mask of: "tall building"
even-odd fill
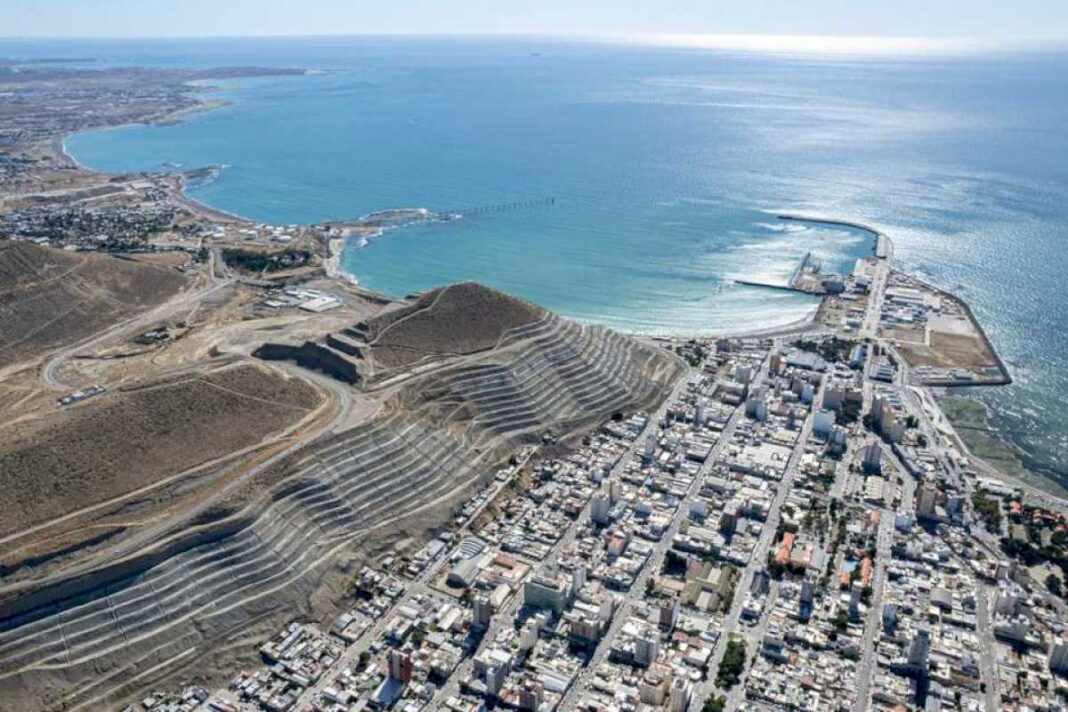
[[[925,482],[919,489],[916,500],[916,510],[918,518],[922,520],[931,520],[936,519],[936,507],[938,490],[931,482]]]
[[[473,601],[473,623],[476,627],[485,628],[489,626],[493,615],[493,608],[487,596],[483,595],[477,595]]]
[[[1049,668],[1051,672],[1062,675],[1068,675],[1068,641],[1060,640],[1051,646],[1049,658]]]
[[[642,633],[636,636],[634,646],[634,660],[637,665],[647,667],[656,661],[659,654],[660,644],[658,633],[654,628],[646,628]]]
[[[524,604],[532,608],[550,609],[558,614],[562,612],[566,606],[570,595],[570,588],[565,578],[558,574],[554,576],[540,574],[531,577],[524,583]]]
[[[931,644],[930,637],[930,630],[926,627],[921,627],[916,632],[908,648],[907,659],[908,664],[916,669],[921,674],[926,673]]]
[[[527,652],[533,649],[537,641],[538,635],[538,629],[536,624],[533,619],[528,619],[521,629],[519,636],[519,647],[521,652]]]
[[[830,410],[818,410],[815,414],[813,422],[813,434],[820,437],[825,437],[829,436],[836,422],[836,417],[834,411]]]
[[[862,467],[865,472],[871,474],[879,474],[881,471],[881,463],[882,453],[881,448],[878,442],[873,442],[864,448],[863,454]]]
[[[688,680],[682,676],[677,676],[672,680],[670,696],[670,708],[671,712],[685,712],[689,708],[692,692],[692,688]]]
[[[606,492],[599,492],[591,499],[591,518],[596,524],[604,525],[609,522],[609,514],[611,507],[610,497]]]
[[[578,596],[580,592],[586,583],[587,573],[585,566],[581,565],[576,565],[572,571],[572,591],[573,595]]]
[[[399,650],[391,650],[388,659],[388,667],[389,677],[407,684],[411,681],[413,668],[410,654]]]
[[[725,506],[721,512],[719,527],[720,532],[728,536],[736,532],[739,515],[739,504],[732,500]]]
[[[544,687],[541,682],[534,678],[530,678],[523,681],[519,691],[519,708],[522,710],[536,710],[541,706],[544,701]]]
[[[650,434],[646,439],[643,446],[643,458],[647,461],[651,461],[655,455],[656,445],[656,437]]]
[[[658,625],[663,628],[669,631],[673,631],[677,623],[679,617],[680,605],[679,598],[675,597],[663,602],[658,606]]]

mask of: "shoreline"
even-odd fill
[[[693,339],[758,339],[802,335],[819,328],[819,317],[824,308],[825,297],[809,314],[778,326],[698,331],[683,333],[659,332],[643,332],[607,326],[603,322],[580,320],[584,323],[601,325],[636,338],[652,341],[673,341]],[[861,222],[839,219],[825,215],[811,215],[766,209],[765,213],[783,221],[803,222],[848,228],[867,232],[874,237],[873,256],[891,259],[889,254],[880,254],[880,248],[889,238],[880,230]],[[178,189],[173,193],[174,199],[195,214],[210,221],[243,224],[260,224],[253,220],[204,203],[187,195],[184,177],[180,176]],[[328,255],[324,260],[325,274],[332,279],[342,280],[369,292],[389,296],[362,286],[357,278],[342,270],[342,258],[352,234],[347,231],[344,236],[330,239],[327,246]],[[187,116],[220,108],[232,103],[215,99],[205,99],[197,96],[197,105],[167,113],[148,122],[138,122],[86,129],[86,131],[108,130],[130,125],[145,124],[166,126],[181,123]],[[54,153],[67,165],[91,173],[109,176],[124,175],[95,170],[79,162],[67,148],[67,139],[79,131],[73,131],[50,141]],[[981,337],[994,355],[1005,377],[1005,382],[980,383],[975,385],[990,386],[1011,384],[1011,375],[966,303],[950,292],[928,285],[962,304],[974,323],[978,326]],[[982,461],[990,471],[998,473],[1002,479],[1014,487],[1024,484],[1056,497],[1053,493],[1003,472],[972,453],[954,429],[955,437],[970,457]],[[1013,447],[1012,441],[998,434],[998,439]],[[1043,477],[1028,471],[1029,476],[1044,482]]]

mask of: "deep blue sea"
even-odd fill
[[[0,42],[0,56],[78,56],[106,64],[296,66],[324,70],[322,74],[225,82],[220,95],[232,103],[172,127],[128,127],[73,136],[67,146],[78,160],[96,169],[120,171],[225,164],[217,180],[193,189],[194,198],[257,220],[288,223],[357,216],[383,208],[416,207],[463,212],[464,219],[392,231],[362,248],[349,247],[342,264],[362,284],[394,295],[468,277],[522,295],[571,317],[636,332],[716,332],[793,322],[816,307],[812,298],[734,284],[736,278],[784,281],[807,250],[816,253],[829,269],[845,269],[871,249],[869,236],[857,231],[786,225],[773,217],[780,210],[869,222],[893,236],[899,266],[963,295],[971,304],[1015,376],[1016,384],[981,394],[1035,469],[1068,482],[1068,356],[1068,313],[1062,305],[1068,223],[1068,53],[877,56],[766,54],[520,39],[332,38],[328,39]],[[500,211],[486,207],[548,198],[553,202]]]

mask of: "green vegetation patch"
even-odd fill
[[[732,639],[727,642],[727,647],[718,669],[716,683],[720,688],[729,690],[739,682],[746,663],[746,650],[744,642],[739,639]]]

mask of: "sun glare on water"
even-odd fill
[[[666,34],[632,35],[618,39],[631,43],[686,48],[783,53],[801,53],[843,55],[913,55],[969,53],[993,48],[990,43],[977,40],[961,38],[942,39],[907,37],[825,36],[805,35],[747,35],[670,33]]]

